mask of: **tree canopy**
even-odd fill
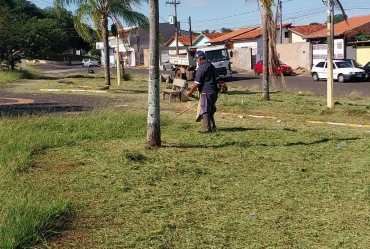
[[[11,70],[15,68],[16,63],[23,59],[42,59],[53,58],[65,52],[70,48],[84,49],[89,50],[92,45],[82,40],[75,30],[74,27],[72,14],[65,9],[61,10],[62,15],[58,16],[56,12],[53,8],[39,9],[36,5],[25,0],[9,0],[0,2],[0,61],[10,66]],[[93,33],[92,28],[89,32]]]

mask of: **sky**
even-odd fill
[[[201,32],[206,30],[219,32],[223,28],[234,30],[247,27],[253,27],[260,26],[260,11],[256,0],[159,0],[160,23],[168,22],[170,15],[174,15],[175,11],[174,3],[178,3],[176,8],[177,12],[178,20],[181,24],[181,29],[185,30],[189,30],[189,16],[191,20],[191,28],[193,32]],[[322,0],[281,0],[282,4],[282,9],[283,23],[290,23],[293,25],[307,25],[314,22],[325,23],[327,19],[327,13],[326,6]],[[370,15],[370,0],[340,0],[348,17],[364,15]],[[40,8],[44,8],[52,6],[53,0],[29,0]],[[135,10],[149,16],[149,5],[145,3],[139,7],[135,7]],[[334,14],[341,14],[340,8],[335,8]],[[67,8],[72,11],[74,10],[73,6]],[[276,4],[279,1],[275,0]]]

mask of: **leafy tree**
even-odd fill
[[[67,11],[66,9],[59,9],[58,11],[54,8],[45,8],[44,11],[46,17],[49,18],[57,20],[63,30],[67,33],[68,37],[68,40],[69,48],[78,49],[78,50],[82,49],[88,52],[91,48],[91,47],[95,47],[95,42],[97,42],[98,38],[95,32],[92,28],[88,27],[88,31],[92,37],[93,37],[92,42],[87,42],[84,40],[82,38],[75,29],[73,19],[73,15],[71,11]]]
[[[207,34],[211,32],[207,29],[201,32]]]
[[[47,57],[52,57],[59,53],[64,52],[68,47],[68,42],[66,33],[61,27],[59,22],[55,19],[45,18],[45,12],[39,9],[33,4],[24,0],[19,0],[15,1],[8,1],[8,3],[1,2],[0,6],[2,6],[2,17],[0,20],[0,60],[4,61],[13,69],[15,68],[15,64],[21,60],[21,58],[34,59],[43,59]]]
[[[352,41],[370,41],[370,34],[359,34],[351,38]]]
[[[333,23],[335,24],[343,21],[346,20],[346,16],[343,14],[336,14],[335,16],[334,14]]]
[[[317,22],[313,22],[308,25],[319,25],[321,24]]]
[[[226,33],[231,32],[234,30],[227,28],[223,28],[222,27],[221,32]]]
[[[68,49],[68,37],[66,33],[60,27],[57,21],[49,18],[43,19],[38,19],[35,17],[29,20],[28,20],[24,27],[26,35],[22,41],[22,51],[24,55],[27,59],[39,59],[54,58]]]
[[[15,67],[15,64],[21,60],[22,54],[22,42],[24,34],[24,30],[23,29],[25,21],[21,19],[17,16],[13,15],[8,12],[3,17],[0,21],[0,60],[6,62],[6,64],[10,66],[13,71]]]
[[[147,2],[147,0],[55,0],[55,6],[59,9],[65,5],[75,4],[77,7],[74,18],[74,25],[78,33],[82,36],[85,41],[92,42],[93,38],[89,32],[87,21],[92,21],[96,32],[100,40],[102,40],[104,45],[104,56],[105,78],[105,84],[108,88],[111,84],[110,79],[110,69],[108,37],[109,33],[108,26],[108,18],[114,16],[121,17],[129,26],[139,25],[145,28],[149,28],[149,22],[146,16],[133,10],[131,6],[139,6],[143,2]]]

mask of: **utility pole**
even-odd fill
[[[283,1],[281,1],[283,0],[278,0],[279,17],[280,29],[280,44],[284,43],[282,41],[283,32],[282,29],[282,17],[283,19],[282,10],[282,5]],[[283,2],[286,2],[293,1],[291,0],[286,0],[286,1]]]
[[[168,1],[166,1],[166,4],[172,4],[174,5],[175,13],[174,17],[175,23],[175,31],[176,47],[176,52],[177,56],[179,54],[178,43],[178,30],[177,13],[177,5],[181,3],[176,0],[174,0],[170,2]]]
[[[282,1],[280,0],[278,0],[279,13],[280,29],[280,44],[282,44],[282,33],[283,35],[282,28]]]
[[[191,18],[189,15],[189,26],[190,40],[190,46],[192,46],[192,37],[191,22]]]
[[[116,58],[117,74],[117,85],[120,86],[122,85],[121,73],[120,62],[120,55],[119,44],[120,46],[119,40],[119,36],[117,33],[116,40]]]
[[[326,2],[327,6],[327,107],[331,109],[334,109],[334,105],[333,74],[333,58],[334,50],[333,52],[334,46],[334,0],[322,0]]]

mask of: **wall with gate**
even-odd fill
[[[296,42],[298,43],[277,44],[276,47],[279,57],[280,60],[294,69],[292,70],[299,68],[299,67],[304,68],[310,70],[312,66],[312,58],[311,60],[312,49],[310,43],[306,42]]]
[[[248,71],[253,69],[254,68],[254,64],[252,64],[252,49],[250,48],[239,48],[230,50],[229,51],[230,56],[232,53],[232,57],[230,58],[232,70],[237,72],[244,71]]]

